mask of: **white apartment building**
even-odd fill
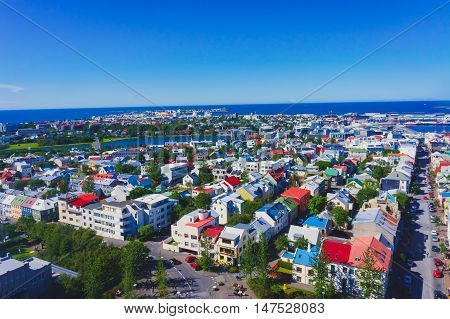
[[[239,194],[232,192],[228,193],[225,193],[215,197],[212,200],[212,209],[219,214],[219,224],[224,225],[228,223],[228,218],[235,214],[240,214],[242,211],[242,206],[244,201]]]
[[[169,226],[171,223],[171,215],[173,208],[178,202],[177,200],[168,197],[160,194],[150,194],[142,197],[138,198],[133,201],[139,208],[143,210],[143,225],[152,225],[153,229],[157,231]]]
[[[171,234],[174,241],[177,242],[179,251],[186,251],[198,256],[201,252],[200,237],[205,228],[217,226],[219,222],[219,216],[215,211],[198,209],[180,218],[176,223],[171,226]]]
[[[188,174],[188,168],[187,164],[183,163],[174,163],[172,164],[167,164],[161,167],[161,174],[167,177],[169,183],[180,181],[181,181],[182,178]]]

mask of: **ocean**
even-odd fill
[[[203,110],[225,107],[229,113],[248,114],[252,113],[265,114],[277,114],[281,113],[286,114],[315,114],[320,115],[327,114],[364,113],[370,112],[391,113],[449,113],[450,109],[450,101],[401,101],[397,102],[349,102],[327,103],[302,103],[294,105],[290,104],[254,104],[232,105],[175,106],[159,107],[119,107],[97,108],[74,108],[19,110],[6,110],[0,111],[0,123],[16,124],[33,121],[38,122],[53,120],[66,120],[85,119],[94,116],[103,116],[113,114],[120,114],[139,111],[152,110],[199,109],[205,109]]]

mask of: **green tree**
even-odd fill
[[[261,235],[260,241],[257,246],[256,259],[256,268],[255,266],[256,274],[256,278],[253,279],[252,284],[253,289],[259,298],[266,298],[271,295],[270,286],[270,281],[268,275],[269,270],[268,257],[268,243],[265,237]]]
[[[249,242],[247,242],[242,253],[241,260],[241,270],[243,275],[248,279],[252,279],[253,277],[254,270],[256,266],[255,253],[254,246]]]
[[[420,192],[420,185],[416,182],[414,182],[411,187],[411,192],[415,195],[419,194]]]
[[[207,184],[212,182],[213,180],[213,175],[210,169],[206,166],[202,166],[199,170],[199,178],[202,185]]]
[[[331,213],[333,217],[333,220],[336,226],[336,227],[340,228],[346,224],[349,220],[349,212],[344,209],[341,207],[338,206],[333,208]]]
[[[60,192],[64,194],[68,192],[68,186],[69,186],[67,181],[64,177],[63,179],[61,179],[58,183],[57,187],[59,191]]]
[[[376,258],[375,253],[369,247],[363,254],[361,263],[360,268],[357,273],[357,281],[358,285],[362,292],[365,299],[369,299],[378,298],[382,297],[384,289],[383,283],[382,270],[376,266]]]
[[[143,242],[148,241],[155,235],[154,229],[153,229],[152,225],[145,225],[138,228],[138,239]]]
[[[363,187],[358,193],[356,197],[357,202],[360,207],[366,202],[375,197],[378,196],[378,190],[372,187]]]
[[[161,170],[159,166],[160,165],[158,165],[154,163],[150,163],[146,164],[146,169],[148,177],[152,180],[153,184],[156,185],[160,183],[162,178]]]
[[[211,196],[210,194],[201,192],[194,198],[194,206],[200,209],[207,209],[209,206],[211,202]]]
[[[151,194],[151,190],[150,190],[146,188],[140,187],[136,187],[130,191],[130,196],[129,194],[130,199],[134,199],[142,197],[146,195]]]
[[[275,248],[279,251],[284,250],[282,249],[287,249],[289,246],[289,241],[286,235],[280,235],[275,241]]]
[[[406,208],[410,201],[410,198],[406,193],[400,192],[396,194],[395,193],[396,200],[399,205],[399,206],[402,210],[406,209]]]
[[[127,245],[123,247],[122,252],[121,263],[123,271],[123,278],[122,280],[126,296],[131,296],[132,290],[140,272],[141,272],[144,266],[145,262],[145,258],[148,254],[149,250],[143,243],[136,241],[130,241]]]
[[[320,171],[324,171],[326,169],[332,166],[332,163],[327,161],[317,161],[314,165],[318,167]]]
[[[322,211],[325,207],[327,202],[326,197],[318,195],[311,198],[308,204],[308,208],[311,213],[315,215]]]
[[[156,271],[157,271],[156,279],[157,281],[157,289],[161,298],[165,298],[167,295],[167,289],[168,277],[166,269],[164,266],[162,257],[160,258],[157,263]]]
[[[82,188],[83,192],[88,193],[92,193],[94,190],[94,182],[92,178],[86,178],[83,182]]]
[[[304,237],[298,237],[294,244],[294,248],[297,248],[303,250],[307,250],[309,245],[309,244],[308,240]]]
[[[201,254],[200,258],[198,258],[197,262],[199,266],[203,269],[207,271],[210,271],[214,266],[214,261],[210,254],[211,238],[205,234],[203,234],[201,240],[200,245],[201,243]]]
[[[375,165],[372,173],[372,177],[378,180],[378,181],[385,177],[390,173],[392,169],[390,166],[382,167],[378,165]]]
[[[32,216],[29,216],[25,217],[20,217],[17,222],[16,227],[17,225],[17,230],[22,231],[27,233],[31,232],[36,222],[35,221]]]
[[[314,288],[316,295],[320,298],[333,298],[335,293],[333,283],[330,277],[328,265],[331,263],[325,256],[323,248],[320,253],[314,258],[313,275]]]

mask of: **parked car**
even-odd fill
[[[181,263],[182,262],[174,258],[172,258],[170,259],[169,260],[172,265],[180,265]]]
[[[432,251],[435,252],[440,252],[440,251],[439,247],[435,246],[432,246]]]
[[[436,236],[432,236],[432,241],[435,242],[439,242],[439,238]]]
[[[412,277],[409,275],[405,275],[403,279],[403,283],[408,286],[411,285],[412,281]]]
[[[442,273],[439,269],[435,269],[433,273],[433,277],[436,278],[440,278],[444,275]]]
[[[432,230],[431,233],[431,235],[436,236],[437,236],[437,231],[436,230]]]
[[[189,263],[189,266],[195,270],[196,271],[198,271],[200,267],[198,265],[196,261],[195,261],[191,263]]]
[[[197,259],[198,258],[192,255],[188,255],[185,259],[184,261],[187,263],[190,263],[188,264],[195,262]]]
[[[443,266],[443,262],[438,258],[434,258],[433,261],[436,267],[438,267]]]
[[[424,196],[423,198],[424,200],[428,200],[428,196]]]
[[[447,296],[442,292],[438,290],[434,290],[434,298],[437,299],[447,299]]]
[[[413,260],[409,259],[407,259],[407,266],[411,268],[412,266],[413,268],[414,264]]]

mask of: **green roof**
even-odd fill
[[[287,197],[280,197],[274,202],[278,202],[281,203],[287,207],[290,211],[294,210],[298,205],[296,201],[291,198]]]
[[[11,203],[11,205],[22,205],[22,204],[27,198],[27,197],[22,195],[18,195]]]
[[[324,175],[325,173],[326,175],[335,177],[339,175],[339,171],[337,169],[333,168],[328,168],[324,171]]]

